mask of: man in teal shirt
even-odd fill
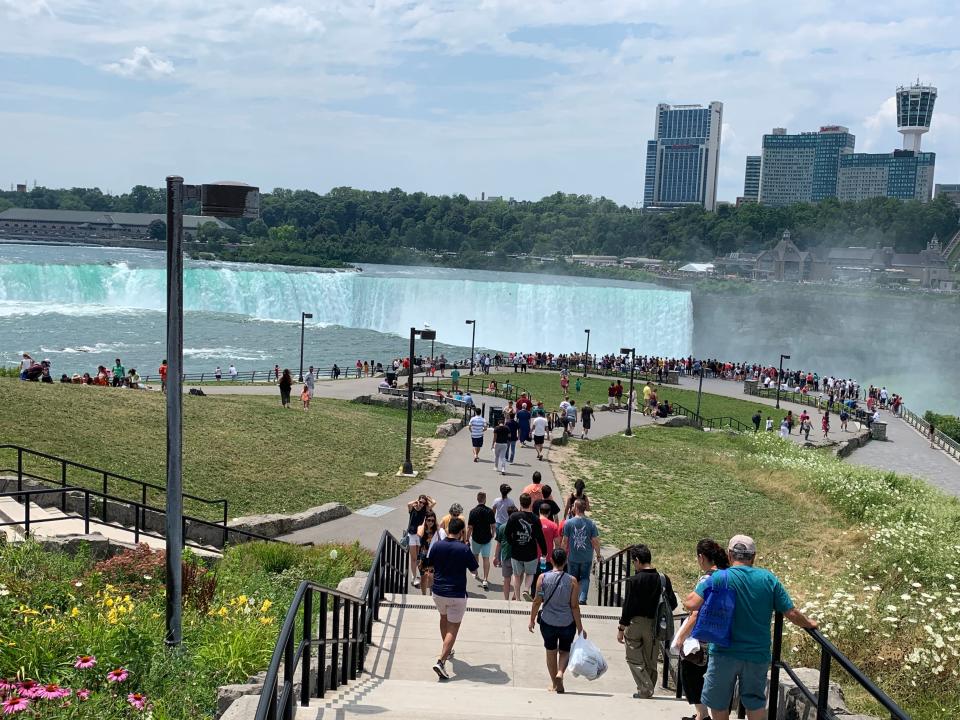
[[[754,567],[757,546],[751,537],[736,534],[729,542],[727,552],[731,566],[726,572],[728,584],[734,590],[736,597],[730,645],[726,647],[710,646],[710,660],[704,682],[702,701],[710,710],[713,720],[728,720],[734,685],[739,680],[741,702],[747,711],[748,720],[763,720],[766,715],[767,672],[771,661],[771,616],[775,610],[800,628],[815,628],[817,624],[797,610],[779,579],[768,570]],[[690,612],[699,609],[715,575],[702,580],[683,603]]]

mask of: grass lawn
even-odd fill
[[[537,400],[543,400],[546,408],[555,409],[564,397],[560,384],[559,372],[539,372],[517,373],[507,372],[487,375],[476,375],[471,378],[465,373],[461,375],[460,386],[463,391],[469,386],[474,391],[485,391],[490,381],[496,381],[499,389],[508,381],[516,387],[529,393]],[[703,393],[700,413],[703,418],[733,417],[746,424],[750,424],[752,415],[760,405],[743,400]],[[590,399],[594,405],[607,402],[607,391],[611,380],[593,377],[581,378],[581,389],[578,394],[575,389],[576,375],[570,375],[569,397],[581,405]],[[658,399],[680,404],[692,411],[697,408],[697,392],[668,385],[658,385],[657,389]],[[447,392],[451,384],[449,377],[442,379],[436,377],[424,379],[425,390],[435,388],[439,379],[440,386]],[[638,396],[642,397],[643,380],[634,380]],[[624,402],[628,394],[629,379],[624,382]]]
[[[758,542],[758,565],[772,569],[783,581],[798,607],[818,620],[821,631],[916,719],[932,720],[960,714],[960,695],[956,692],[960,663],[954,640],[960,636],[959,592],[960,562],[955,532],[960,525],[960,502],[921,481],[883,471],[846,464],[823,452],[806,450],[767,433],[702,432],[686,428],[643,427],[634,439],[612,436],[564,449],[560,466],[565,488],[582,477],[605,545],[623,547],[640,542],[650,545],[656,566],[671,575],[678,595],[686,596],[699,574],[694,553],[697,540],[709,536],[724,544],[735,533],[749,534]],[[808,636],[789,626],[783,645],[793,666],[818,667],[820,653]],[[856,711],[882,715],[853,684],[845,684],[848,699]]]
[[[316,398],[309,412],[282,409],[274,396],[218,395],[184,397],[184,491],[207,498],[230,500],[230,516],[270,512],[290,513],[331,501],[340,501],[356,509],[375,499],[398,494],[411,485],[410,479],[394,477],[404,455],[405,411]],[[0,442],[19,445],[127,476],[165,486],[165,397],[159,393],[57,384],[47,385],[0,379]],[[414,461],[422,470],[432,451],[427,442],[445,415],[414,412]],[[25,471],[59,480],[59,468],[35,459],[25,462]],[[68,482],[98,489],[97,475],[70,472]],[[0,450],[0,467],[16,468],[16,453]],[[203,506],[187,500],[185,512],[202,515]],[[154,503],[162,502],[158,492],[149,499]],[[364,472],[378,472],[380,477],[366,477]],[[120,494],[120,483],[110,491]]]

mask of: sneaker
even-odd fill
[[[449,681],[450,677],[445,668],[443,663],[438,660],[433,667],[434,672],[437,674],[440,679]]]
[[[489,589],[488,586],[488,580],[484,579],[480,581],[480,583],[482,587],[485,591]]]
[[[524,601],[528,602],[532,602],[533,598],[529,590],[524,590],[522,594],[522,597]]]
[[[475,456],[473,459],[473,462],[478,462],[478,457]]]
[[[414,579],[412,584],[414,588],[419,588],[421,583],[420,582],[420,578],[418,577]]]

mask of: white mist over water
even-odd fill
[[[187,312],[239,315],[258,320],[299,322],[301,311],[313,312],[313,324],[343,326],[406,336],[411,326],[431,325],[443,342],[470,347],[471,329],[463,320],[477,320],[477,345],[505,350],[579,350],[585,345],[584,328],[591,328],[591,350],[600,353],[635,345],[639,352],[671,356],[689,354],[693,335],[693,312],[690,294],[641,284],[556,276],[373,266],[363,273],[294,271],[263,265],[190,263],[184,277],[184,301]],[[0,316],[54,314],[83,317],[165,309],[165,269],[125,260],[111,263],[31,261],[0,263]]]

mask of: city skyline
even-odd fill
[[[94,186],[120,193],[137,183],[158,186],[171,171],[202,181],[240,179],[263,187],[307,188],[321,192],[343,186],[535,199],[556,191],[605,196],[632,207],[643,201],[646,146],[656,105],[724,103],[717,200],[731,202],[743,192],[744,157],[759,153],[762,136],[775,126],[803,132],[827,125],[845,125],[857,138],[857,152],[888,153],[902,145],[896,126],[896,87],[921,79],[939,89],[935,116],[923,148],[937,153],[936,183],[960,182],[960,22],[955,5],[942,2],[830,5],[818,2],[785,8],[699,3],[681,8],[621,0],[585,4],[564,0],[514,4],[492,0],[471,4],[455,0],[269,3],[246,0],[211,0],[202,6],[84,0],[0,0],[1,118],[17,135],[0,156],[0,184],[27,182],[53,187]]]

